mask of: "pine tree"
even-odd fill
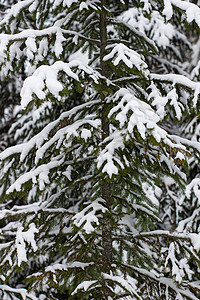
[[[23,205],[15,205],[10,208],[2,208],[0,215],[2,239],[0,247],[1,292],[4,299],[58,299],[75,299],[171,299],[199,299],[199,284],[191,281],[194,268],[198,272],[199,235],[194,233],[171,233],[166,230],[155,230],[159,221],[158,192],[164,178],[171,178],[181,190],[186,179],[185,170],[190,147],[199,147],[198,143],[182,138],[172,130],[176,120],[187,118],[189,112],[197,113],[200,84],[190,80],[181,66],[181,59],[185,60],[192,47],[183,34],[184,27],[195,26],[198,31],[200,9],[194,4],[182,0],[156,1],[117,1],[42,0],[25,0],[14,5],[1,22],[1,73],[11,76],[26,64],[29,76],[24,82],[21,92],[21,105],[26,112],[35,110],[54,109],[54,103],[63,105],[64,111],[54,120],[41,126],[42,130],[29,130],[22,139],[22,143],[1,152],[1,169],[2,201],[21,199]],[[82,51],[88,58],[84,60],[69,59],[70,53],[78,56]],[[22,126],[21,134],[25,132],[26,126]]]
[[[7,147],[13,145],[13,136],[10,134],[8,134],[9,128],[11,127],[13,120],[15,120],[17,112],[18,112],[20,105],[19,107],[20,101],[20,74],[17,79],[17,76],[13,76],[13,78],[9,78],[9,80],[3,75],[5,74],[1,74],[0,83],[0,99],[1,97],[0,106],[0,147],[1,151],[5,149]],[[6,10],[10,8],[10,1],[3,1],[0,5],[0,20],[2,19],[6,12]],[[12,1],[11,1],[13,5],[16,2]]]
[[[178,232],[193,233],[199,233],[199,192],[198,194],[199,186],[199,149],[198,145],[199,139],[199,122],[198,109],[192,112],[189,117],[184,117],[181,124],[176,128],[184,141],[184,137],[191,141],[187,144],[192,152],[188,160],[188,171],[186,175],[186,187],[181,191],[174,181],[167,179],[164,184],[165,188],[162,198],[162,216],[165,221],[162,225]],[[187,73],[187,77],[197,82],[199,81],[199,32],[194,29],[187,31],[188,42],[190,41],[192,49],[192,56],[184,64],[184,68]],[[199,278],[199,273],[195,265],[191,263],[191,281],[197,281]],[[199,1],[195,1],[195,3],[199,6]]]
[[[188,159],[189,167],[189,171],[187,175],[187,183],[185,193],[180,193],[179,191],[179,196],[174,198],[177,205],[177,220],[176,225],[178,231],[194,232],[199,233],[199,215],[198,217],[199,204],[198,185],[199,169],[198,165],[199,161],[199,150],[198,146],[199,138],[199,116],[194,110],[189,118],[185,118],[182,123],[181,127],[179,128],[182,137],[191,140],[190,145],[191,149],[194,151],[192,156]],[[185,64],[185,68],[188,72],[188,77],[194,81],[198,82],[200,77],[199,76],[199,31],[193,30],[188,32],[188,38],[191,42],[193,50],[190,60]],[[174,184],[175,193],[177,189]],[[198,6],[200,1],[196,1]]]

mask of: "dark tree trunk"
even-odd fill
[[[110,218],[106,216],[103,217],[102,238],[103,255],[102,260],[103,268],[103,272],[109,272],[111,267],[112,259],[112,223]],[[101,40],[100,49],[100,62],[101,74],[106,77],[108,69],[106,63],[102,60],[105,54],[105,50],[107,42],[107,38],[106,17],[106,13],[103,7],[105,7],[106,1],[102,0],[102,12],[100,18],[100,42]],[[108,115],[108,108],[105,102],[105,98],[104,87],[102,84],[101,101],[102,99],[102,114],[101,118],[102,124],[102,140],[109,136],[109,123],[107,115]],[[111,185],[109,181],[104,180],[101,187],[102,191],[102,198],[106,201],[106,205],[109,210],[111,209]]]

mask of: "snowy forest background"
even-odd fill
[[[1,0],[0,5],[0,254],[0,298],[4,300],[86,299],[125,300],[200,299],[200,101],[200,2],[196,0],[27,0],[21,1]]]

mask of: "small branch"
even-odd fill
[[[170,233],[169,231],[159,230],[154,230],[156,231],[144,232],[131,236],[136,239],[144,238],[155,237],[166,237],[175,240],[183,240],[190,241],[190,237],[185,235],[186,234],[174,233]]]

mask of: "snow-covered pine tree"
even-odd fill
[[[196,31],[194,27],[187,28],[187,32],[181,23],[177,22],[177,15],[173,15],[170,22],[165,22],[165,18],[159,14],[159,13],[156,9],[152,11],[150,19],[143,13],[143,9],[134,7],[123,12],[122,16],[125,21],[135,28],[144,33],[155,42],[159,50],[159,55],[155,55],[147,56],[146,58],[150,72],[163,74],[174,73],[186,76],[191,79],[191,55],[192,57],[192,64],[197,70],[198,58],[198,42],[196,41],[199,34],[197,29]],[[173,230],[176,228],[178,220],[180,220],[180,212],[183,208],[178,204],[181,203],[185,193],[184,190],[180,190],[180,186],[176,185],[176,181],[171,178],[164,176],[162,179],[162,187],[159,199],[159,215],[162,221],[162,223],[158,226],[169,230]],[[182,117],[179,116],[177,110],[176,114],[176,118],[169,112],[168,117],[162,126],[168,130],[172,134],[184,135],[180,127],[184,121]],[[188,123],[188,114],[184,120]],[[174,47],[174,43],[176,43],[176,47]],[[196,112],[193,113],[196,117]]]
[[[80,93],[74,93],[73,97],[70,98],[70,102],[55,103],[47,102],[43,105],[37,108],[35,107],[23,114],[21,113],[19,97],[20,88],[27,72],[31,73],[30,66],[27,68],[27,61],[25,61],[25,66],[21,65],[18,73],[12,71],[7,77],[7,72],[1,72],[1,108],[0,121],[1,119],[0,134],[0,140],[1,142],[0,147],[1,151],[6,147],[24,142],[28,140],[44,128],[48,123],[54,121],[65,109],[73,107],[74,103],[80,103]],[[4,185],[8,186],[18,177],[19,177],[22,170],[10,169],[9,176],[4,178],[4,182],[1,186],[1,202],[0,206],[1,210],[7,211],[11,209],[15,206],[20,204],[22,206],[27,203],[27,197],[12,197],[12,199],[5,197]],[[19,272],[12,277],[11,284],[13,286],[21,286],[21,283],[28,273],[36,270],[36,264],[31,263],[26,271],[24,276]],[[11,294],[13,298],[13,293],[17,295],[21,294],[20,299],[27,293],[22,289],[11,290],[7,285],[2,288],[3,294],[0,296],[9,299]],[[11,0],[1,4],[1,12],[4,16],[7,10],[18,1]],[[10,235],[3,234],[1,239],[5,242],[10,241]],[[3,225],[5,228],[10,220],[5,220]],[[52,59],[51,53],[44,58],[47,59]],[[31,28],[33,27],[33,22],[30,22],[28,26]],[[62,59],[68,55],[64,53]],[[25,14],[31,14],[27,10]],[[34,196],[30,193],[30,198]],[[55,192],[55,185],[54,188],[54,194]],[[28,201],[32,201],[29,198]]]
[[[189,166],[188,165],[187,183],[185,193],[179,193],[177,198],[177,189],[174,183],[174,194],[170,189],[169,193],[173,195],[174,201],[176,208],[176,230],[181,231],[190,232],[194,232],[199,233],[199,145],[195,142],[199,142],[199,114],[193,111],[189,118],[187,116],[184,120],[179,130],[183,138],[191,139],[190,145],[194,151],[193,155],[189,158],[188,162]],[[199,44],[200,46],[199,32],[194,30],[192,31],[188,31],[187,35],[193,49],[191,57],[192,58],[185,63],[185,69],[187,70],[189,78],[194,81],[199,82],[200,76],[200,53]],[[199,7],[200,2],[196,1],[196,2]],[[169,183],[169,187],[171,190],[170,181]]]
[[[20,77],[21,77],[18,73],[18,78],[14,76],[8,80],[5,76],[6,75],[1,74],[0,83],[0,99],[1,97],[0,106],[0,149],[1,151],[5,149],[7,147],[13,145],[13,136],[8,134],[8,131],[12,123],[16,116],[17,110],[17,105],[19,108],[20,100]],[[3,1],[0,4],[0,20],[2,19],[5,14],[6,10],[10,8],[10,2],[13,4],[17,3],[13,1]],[[24,71],[22,70],[21,74]]]
[[[199,233],[199,211],[200,207],[199,202],[199,147],[197,142],[199,142],[199,116],[198,112],[199,108],[192,112],[189,117],[185,116],[179,126],[175,126],[172,130],[178,131],[183,139],[186,138],[190,140],[189,146],[193,153],[190,156],[188,160],[188,169],[185,189],[181,191],[174,180],[169,180],[169,178],[164,178],[164,188],[161,197],[161,205],[162,211],[161,216],[165,221],[161,224],[161,228],[166,228],[166,226],[172,230],[176,230],[177,232],[194,233]],[[189,60],[185,61],[184,65],[184,69],[187,73],[186,76],[192,80],[198,82],[200,77],[199,66],[200,51],[199,48],[199,32],[194,29],[188,30],[187,33],[188,40],[191,44],[192,50],[191,56]],[[199,272],[197,271],[196,266],[191,263],[191,281],[195,281],[199,279]],[[199,1],[194,1],[199,7],[200,3]]]
[[[20,70],[21,64],[25,62],[29,73],[21,91],[21,104],[23,109],[28,110],[35,106],[39,109],[49,103],[73,103],[72,107],[64,112],[55,120],[46,125],[41,131],[24,142],[1,153],[1,181],[3,188],[2,199],[22,198],[24,204],[1,210],[1,256],[0,261],[1,279],[0,292],[3,299],[60,299],[62,293],[64,298],[95,299],[199,299],[199,283],[191,282],[192,268],[198,270],[199,234],[171,233],[165,230],[155,230],[156,223],[160,222],[158,217],[157,188],[161,183],[164,176],[170,177],[181,187],[185,179],[183,168],[189,154],[187,147],[194,145],[189,140],[183,139],[167,130],[166,124],[196,108],[199,96],[200,84],[189,79],[181,73],[181,68],[175,64],[180,57],[179,52],[183,46],[188,48],[189,44],[182,34],[183,26],[199,26],[200,9],[190,2],[178,0],[160,1],[114,1],[96,0],[92,1],[66,0],[24,0],[14,5],[1,22],[0,48],[1,52],[1,73],[9,75]],[[88,59],[66,59],[64,54],[80,53],[85,52]],[[152,24],[168,26],[168,30],[153,32]],[[134,23],[138,17],[141,21],[139,29]],[[80,101],[71,100],[80,93]],[[128,15],[122,13],[129,8]]]

